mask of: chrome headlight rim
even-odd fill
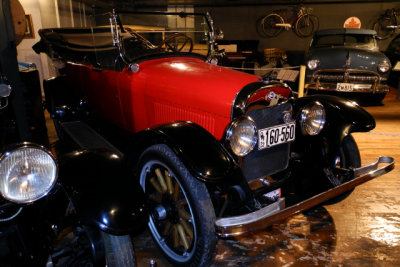
[[[49,157],[48,159],[52,162],[52,166],[54,170],[50,183],[48,183],[48,186],[45,186],[45,190],[41,190],[40,194],[36,194],[36,196],[25,199],[20,199],[9,196],[4,190],[3,185],[0,185],[0,195],[5,199],[11,202],[18,204],[28,204],[36,201],[48,195],[53,188],[57,181],[58,175],[58,165],[54,155],[47,149],[43,146],[34,143],[26,142],[22,142],[24,143],[19,143],[8,147],[0,156],[0,169],[3,168],[2,165],[6,159],[10,157],[14,153],[18,152],[25,149],[33,149],[39,151],[44,155]],[[4,176],[0,174],[0,184],[4,183],[3,182]]]
[[[301,130],[301,133],[304,135],[315,136],[319,134],[324,128],[326,121],[326,112],[324,106],[319,101],[315,101],[310,103],[301,108],[299,119],[299,122]],[[316,113],[314,112],[319,112],[319,115],[318,113],[316,119],[311,117],[312,123],[310,123],[310,113],[312,117]]]
[[[321,60],[315,59],[311,59],[307,61],[307,66],[310,70],[314,70],[318,68],[320,61]]]
[[[391,65],[389,61],[385,60],[382,61],[378,63],[378,67],[377,67],[379,72],[384,73],[388,72],[391,68]]]
[[[226,133],[226,139],[230,149],[235,155],[239,157],[243,157],[247,155],[253,151],[257,143],[257,129],[256,124],[253,119],[248,116],[240,116],[232,121],[228,127]],[[248,148],[244,151],[239,151],[233,147],[234,137],[234,130],[238,128],[241,123],[249,123],[250,127],[254,134],[250,139],[250,142]]]

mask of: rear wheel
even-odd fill
[[[181,161],[169,147],[165,145],[155,145],[144,151],[139,162],[140,178],[140,183],[149,199],[149,207],[150,213],[149,224],[149,228],[153,238],[158,246],[170,261],[176,266],[209,266],[215,254],[217,241],[214,227],[215,215],[211,200],[205,184],[194,178]]]
[[[283,24],[284,22],[283,18],[277,14],[273,13],[264,17],[261,21],[261,27],[264,34],[268,37],[276,37],[283,29],[283,27],[281,26],[277,26],[277,24]]]
[[[298,18],[295,24],[295,33],[300,37],[307,37],[311,36],[314,32],[314,22],[312,18],[308,15],[303,15]]]
[[[388,17],[382,16],[384,17],[380,17],[373,25],[373,31],[374,29],[377,33],[377,38],[381,40],[389,38],[394,32],[394,29],[388,28],[388,26],[393,26],[394,24],[390,18]]]

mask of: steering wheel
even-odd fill
[[[188,52],[192,52],[193,46],[193,40],[185,34],[183,33],[175,33],[166,37],[157,47],[158,49],[162,49],[163,45],[165,45],[167,51],[177,52],[181,52],[185,46],[189,43],[190,47]],[[178,42],[178,40],[183,40],[183,42]]]

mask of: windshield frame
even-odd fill
[[[213,22],[209,13],[189,12],[180,12],[158,11],[141,11],[129,12],[125,11],[121,12],[116,12],[114,9],[110,16],[111,34],[113,35],[114,45],[118,48],[120,56],[125,63],[128,64],[140,62],[149,59],[171,57],[187,56],[199,58],[207,62],[211,62],[211,60],[214,56],[216,52],[215,43],[216,38],[215,37]],[[207,46],[207,56],[192,52],[167,52],[151,53],[143,55],[140,55],[134,58],[130,58],[126,56],[126,50],[123,44],[122,37],[119,33],[119,31],[123,34],[129,33],[128,34],[141,36],[141,34],[137,32],[133,33],[126,30],[121,19],[122,15],[153,15],[168,16],[168,15],[184,17],[189,16],[193,16],[202,17],[204,22],[207,24],[205,32],[207,37],[205,45]],[[105,14],[97,14],[101,16]]]
[[[379,48],[375,36],[371,34],[339,33],[335,33],[337,34],[315,35],[311,43],[311,48],[314,49],[329,48],[335,48],[339,47],[359,49],[375,51],[379,50]],[[346,42],[346,37],[350,37],[351,36],[369,36],[371,41],[368,43],[354,43]],[[333,44],[333,43],[329,44],[329,43],[322,45],[317,43],[318,39],[328,37],[333,37],[331,36],[335,36],[341,39],[342,42],[340,44],[338,43]]]

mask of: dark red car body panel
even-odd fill
[[[233,102],[239,90],[249,83],[259,81],[260,77],[206,63],[199,59],[187,57],[179,57],[175,58],[163,58],[146,61],[139,64],[139,71],[135,73],[126,68],[121,72],[109,70],[99,70],[87,65],[70,64],[65,70],[67,75],[80,80],[73,83],[81,85],[79,89],[94,115],[114,124],[123,129],[132,132],[137,132],[161,124],[177,121],[191,121],[198,124],[206,129],[220,141],[230,120]]]

